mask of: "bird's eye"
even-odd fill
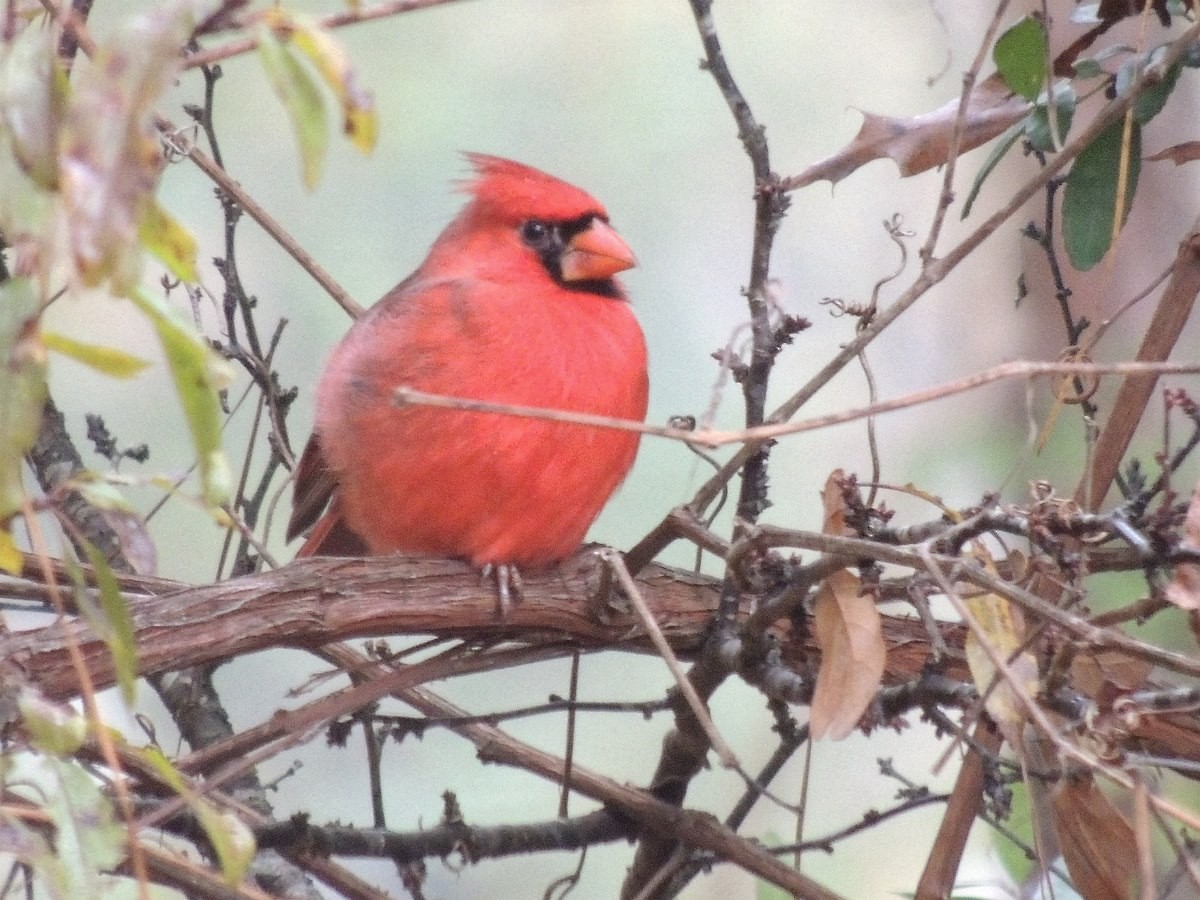
[[[537,220],[528,220],[521,227],[521,234],[523,241],[531,246],[536,247],[544,244],[550,233],[550,227],[544,222]]]

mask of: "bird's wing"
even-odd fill
[[[315,432],[310,438],[295,470],[293,489],[293,505],[286,533],[288,541],[307,531],[318,519],[332,500],[336,489],[336,480],[325,459],[318,436]]]
[[[307,537],[296,557],[327,556],[366,556],[369,550],[361,537],[343,522],[336,493],[337,483],[334,474],[327,465],[318,437],[315,433],[310,438],[295,471],[292,512],[288,524],[286,536],[288,541],[308,531]]]

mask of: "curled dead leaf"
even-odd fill
[[[1168,160],[1173,161],[1177,166],[1185,163],[1200,160],[1200,141],[1193,140],[1180,143],[1146,157],[1146,161],[1161,161]]]
[[[831,156],[814,164],[787,182],[789,190],[824,180],[836,183],[870,161],[888,157],[898,164],[902,176],[908,177],[941,165],[947,161],[958,115],[959,97],[955,98],[937,109],[908,118],[896,118],[863,112],[864,122],[858,133],[851,142]],[[996,74],[977,84],[970,96],[965,113],[965,122],[959,152],[966,152],[992,140],[1026,115],[1031,107],[1025,98],[1014,95]]]
[[[846,518],[847,506],[845,501],[842,487],[845,480],[845,471],[839,468],[831,472],[823,486],[821,495],[824,516],[822,530],[824,534],[843,536],[853,536],[853,532],[846,524]]]

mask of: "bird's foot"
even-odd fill
[[[492,581],[496,590],[498,615],[501,619],[505,619],[513,604],[520,601],[522,593],[522,582],[519,570],[514,564],[496,564],[488,563],[481,569],[481,577]]]

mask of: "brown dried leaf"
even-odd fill
[[[822,532],[826,534],[841,536],[853,536],[853,532],[846,524],[845,518],[847,509],[842,488],[845,477],[844,470],[838,468],[831,472],[823,486],[821,495],[824,514]]]
[[[1133,828],[1121,812],[1095,784],[1090,776],[1064,780],[1055,789],[1052,796],[1052,807],[1060,848],[1075,887],[1081,895],[1092,900],[1120,900],[1132,896],[1131,885],[1138,871],[1136,841]]]
[[[827,578],[820,589],[814,605],[814,633],[823,653],[810,713],[810,731],[814,740],[826,736],[838,741],[854,729],[880,685],[886,660],[886,648],[882,634],[880,617],[872,595],[862,595],[860,580],[847,570],[840,570]]]
[[[946,163],[958,113],[959,99],[956,97],[938,109],[906,119],[883,116],[863,111],[864,123],[853,140],[835,154],[814,164],[788,182],[788,188],[799,188],[823,179],[835,184],[869,161],[886,157],[896,162],[903,176],[908,177]],[[964,153],[993,139],[1029,112],[1030,104],[1024,98],[1014,95],[996,74],[977,84],[969,99],[959,152]]]
[[[1190,563],[1183,563],[1176,566],[1173,580],[1165,587],[1165,595],[1168,601],[1181,608],[1191,610],[1200,609],[1200,564]],[[1200,548],[1200,484],[1193,493],[1183,525],[1183,536],[1187,543]]]
[[[1083,693],[1092,698],[1103,708],[1109,708],[1113,701],[1124,694],[1143,688],[1153,667],[1145,661],[1129,656],[1125,651],[1098,651],[1074,657],[1071,666],[1071,682]]]
[[[1124,18],[1141,14],[1146,5],[1145,0],[1100,0],[1096,8],[1095,15],[1098,20],[1105,23],[1114,23]],[[1171,18],[1167,0],[1153,0],[1151,5],[1162,27],[1168,27],[1171,23]],[[1195,0],[1184,0],[1184,5],[1195,6]]]
[[[1144,161],[1159,161],[1168,160],[1173,161],[1177,166],[1185,163],[1200,160],[1200,141],[1187,141],[1172,146],[1152,155],[1146,157]]]
[[[63,143],[61,182],[67,209],[68,232],[73,259],[84,282],[92,286],[112,277],[119,293],[136,283],[140,256],[137,250],[139,221],[159,177],[162,159],[152,125],[153,105],[173,82],[182,59],[181,49],[191,33],[192,17],[187,3],[169,3],[137,17],[99,47],[87,77],[81,79],[69,103]]]

